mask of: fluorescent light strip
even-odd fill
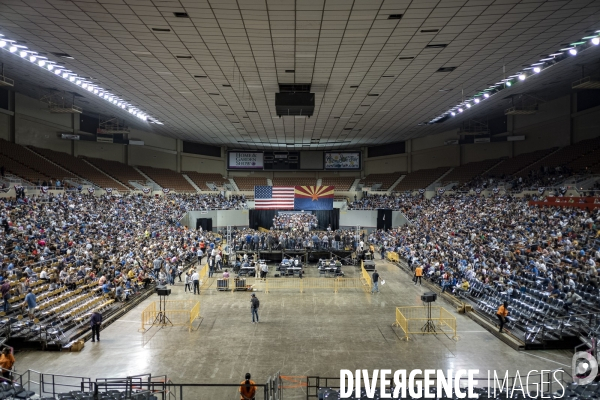
[[[154,117],[149,116],[138,108],[127,103],[123,100],[107,92],[102,88],[92,84],[91,82],[86,81],[71,71],[62,67],[33,51],[29,50],[26,46],[16,45],[14,40],[7,39],[0,33],[0,48],[10,53],[15,54],[41,68],[63,78],[71,83],[99,96],[114,105],[121,104],[120,108],[123,109],[129,108],[129,112],[140,119],[146,121],[150,120],[151,123],[162,125],[164,124]]]
[[[525,81],[530,75],[525,72],[533,70],[534,74],[538,74],[542,72],[547,61],[555,60],[555,57],[565,55],[566,51],[568,57],[575,57],[581,50],[600,45],[600,30],[598,30],[595,36],[586,36],[579,42],[571,43],[570,47],[562,49],[558,52],[550,54],[549,57],[539,60],[539,62],[531,64],[531,66],[525,68],[519,72],[506,78],[487,89],[483,90],[482,98],[479,94],[451,108],[447,111],[439,116],[429,121],[429,124],[434,123],[443,117],[454,116],[465,111],[462,106],[466,104],[466,109],[470,108],[496,93],[486,93],[490,90],[496,90],[496,92],[513,85],[512,78],[518,78],[518,81]],[[557,61],[562,61],[562,59]]]

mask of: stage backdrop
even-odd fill
[[[273,224],[273,218],[278,214],[278,210],[255,210],[249,210],[249,227],[253,229],[257,229],[260,227],[267,229],[271,228]],[[318,220],[318,230],[326,230],[330,224],[333,230],[339,229],[340,213],[340,209],[335,209],[331,210],[315,210],[310,213],[315,214]]]
[[[254,195],[255,209],[260,210],[333,210],[334,190],[334,186],[301,186],[289,187],[255,186]]]

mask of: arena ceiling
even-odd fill
[[[600,28],[600,0],[245,0],[0,0],[0,33],[120,96],[165,124],[158,125],[140,121],[123,110],[7,51],[0,51],[6,75],[16,80],[15,89],[36,98],[51,89],[78,93],[75,102],[87,111],[125,118],[133,126],[143,127],[169,137],[236,148],[289,149],[353,148],[398,141],[446,131],[471,118],[502,114],[511,94],[529,93],[545,99],[569,92],[572,81],[581,77],[581,63],[597,69],[600,46],[593,47],[491,98],[456,117],[439,124],[424,124],[470,96]],[[310,83],[316,96],[314,117],[276,117],[274,102],[279,83]],[[451,72],[437,72],[444,67]]]

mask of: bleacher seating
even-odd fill
[[[527,176],[532,171],[538,170],[545,167],[552,168],[564,166],[574,161],[599,148],[600,148],[600,138],[596,138],[594,139],[585,140],[569,146],[564,147],[540,161],[534,163],[529,166],[518,173],[519,176]]]
[[[51,179],[64,181],[65,178],[73,178],[75,175],[52,163],[35,153],[20,145],[0,139],[0,154],[18,163],[17,164],[5,160],[5,168],[15,175],[27,180],[35,185],[38,178],[41,182]],[[12,169],[9,169],[9,164]]]
[[[501,161],[501,159],[491,159],[477,162],[473,162],[469,163],[456,167],[447,175],[443,178],[442,183],[443,186],[452,182],[456,182],[460,185],[470,181],[477,176],[481,175],[487,170],[493,167],[493,166]]]
[[[365,188],[369,188],[376,184],[381,184],[380,190],[387,190],[406,172],[392,172],[394,173],[371,174],[367,175],[364,179],[360,181],[364,186]]]
[[[182,173],[187,175],[201,190],[214,190],[206,183],[212,183],[220,189],[229,181],[217,173],[201,173],[194,171],[183,171]]]
[[[424,189],[435,181],[439,178],[451,168],[449,167],[438,167],[440,168],[420,170],[407,174],[399,184],[393,190],[399,192],[405,191],[412,190]]]
[[[149,176],[153,181],[163,188],[166,188],[174,190],[178,192],[192,193],[196,193],[196,189],[179,173],[168,169],[156,168],[144,166],[137,167],[145,174]]]
[[[322,177],[322,186],[334,186],[336,191],[348,191],[351,187],[356,178],[352,177]]]
[[[35,182],[40,181],[48,180],[48,177],[38,172],[31,169],[25,165],[21,164],[14,160],[9,158],[4,155],[0,155],[0,165],[4,166],[7,173],[10,173],[23,179],[31,183],[37,183]]]
[[[545,149],[528,153],[520,154],[501,163],[487,172],[485,176],[496,177],[500,177],[514,174],[534,163],[556,150],[556,147],[548,149]]]
[[[273,186],[315,186],[317,181],[315,178],[297,177],[299,178],[273,178],[272,180]]]
[[[240,191],[253,191],[255,186],[268,186],[267,178],[261,177],[235,177],[234,180],[236,184]]]
[[[32,150],[69,171],[102,188],[111,188],[119,190],[128,191],[129,189],[120,183],[104,174],[81,159],[70,155],[66,153],[59,152],[48,149],[44,149],[30,146]]]
[[[132,167],[123,163],[114,161],[95,158],[81,157],[115,179],[131,189],[137,189],[128,182],[133,181],[137,181],[146,182],[146,178],[142,176],[139,172]]]

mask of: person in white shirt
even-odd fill
[[[197,291],[198,296],[200,294],[199,277],[199,275],[196,269],[194,269],[194,271],[192,274],[192,280],[194,289],[194,293],[195,295]]]
[[[265,263],[263,263],[261,267],[261,279],[266,279],[266,278],[268,271],[268,265]]]

